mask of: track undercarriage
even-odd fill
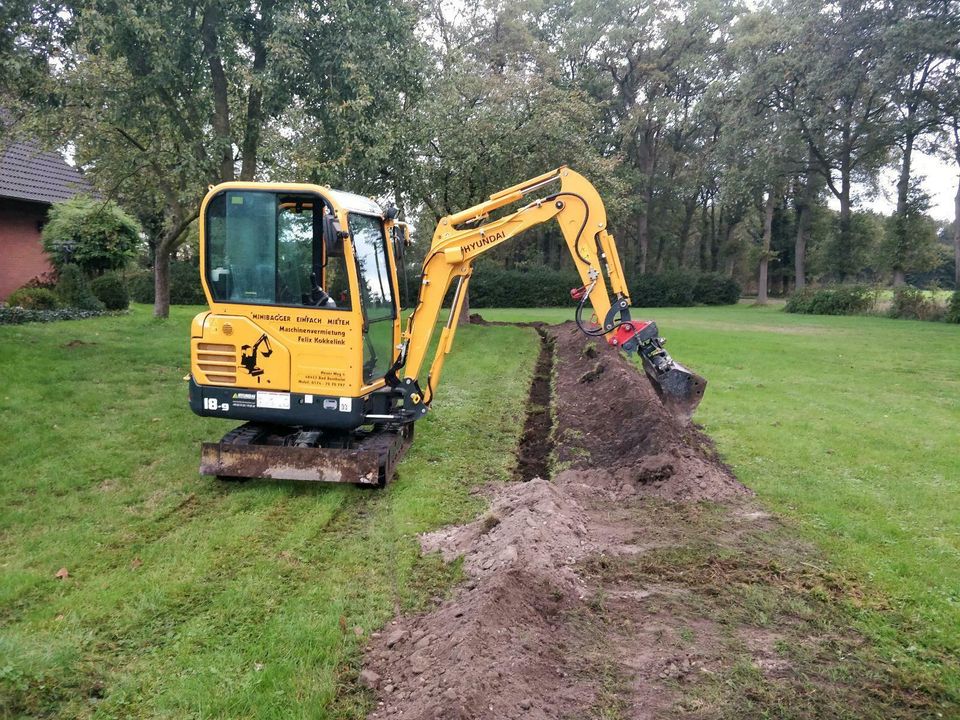
[[[264,478],[268,479],[344,483],[383,488],[392,478],[397,464],[413,440],[413,423],[395,426],[375,426],[370,430],[343,431],[334,432],[312,428],[293,428],[250,422],[228,432],[219,443],[202,443],[200,471],[202,475],[212,475],[225,479]]]

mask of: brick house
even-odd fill
[[[15,290],[33,278],[50,271],[52,267],[41,243],[41,230],[51,204],[84,193],[90,193],[91,189],[78,170],[68,164],[58,152],[42,151],[34,142],[11,143],[0,150],[0,301],[4,300]]]

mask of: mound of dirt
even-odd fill
[[[598,588],[581,570],[586,558],[620,553],[638,537],[636,517],[622,511],[626,504],[651,496],[672,500],[723,500],[749,494],[716,458],[707,439],[687,423],[671,418],[636,366],[604,343],[588,343],[572,324],[543,329],[544,352],[552,354],[555,381],[552,413],[553,461],[567,467],[552,480],[537,478],[496,489],[488,513],[468,525],[444,529],[420,538],[424,552],[440,552],[446,561],[463,556],[468,583],[432,612],[398,619],[369,646],[362,680],[378,693],[378,706],[370,718],[544,718],[581,717],[597,703],[604,690],[582,648],[596,647],[595,630],[587,623],[575,621]],[[550,444],[524,440],[520,453],[550,453]],[[541,458],[520,457],[519,467],[525,468]],[[542,395],[530,411],[544,416]],[[551,430],[538,420],[542,433]]]
[[[370,718],[558,718],[585,705],[593,692],[588,684],[570,681],[573,671],[565,658],[572,634],[563,619],[587,592],[572,567],[591,551],[583,509],[568,493],[542,478],[503,489],[485,516],[467,525],[442,530],[422,537],[424,552],[439,551],[447,561],[463,555],[469,582],[448,602],[429,614],[400,620],[378,639],[368,656],[366,679],[378,687],[383,704]]]
[[[663,406],[651,385],[635,363],[603,340],[586,342],[573,322],[551,329],[556,339],[555,412],[556,463],[578,469],[592,469],[589,482],[617,489],[622,494],[644,494],[675,500],[723,500],[750,493],[716,457],[711,441],[686,420],[675,418]],[[613,477],[603,478],[604,471]]]

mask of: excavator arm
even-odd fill
[[[579,328],[587,335],[602,338],[628,352],[639,352],[647,375],[666,406],[675,413],[689,417],[701,400],[706,381],[672,360],[662,345],[655,323],[630,319],[630,299],[614,237],[608,232],[605,207],[595,187],[585,177],[566,167],[562,167],[491,195],[486,202],[440,219],[423,265],[418,304],[408,318],[397,360],[389,374],[391,380],[420,388],[419,379],[445,298],[455,278],[458,283],[447,321],[443,327],[423,389],[415,394],[417,403],[428,407],[439,383],[445,357],[452,348],[459,316],[476,260],[485,253],[533,227],[556,219],[583,285],[570,291],[577,304],[576,319]],[[518,209],[491,221],[490,213],[523,200],[534,194],[540,195]],[[589,302],[596,322],[583,322],[582,313]]]

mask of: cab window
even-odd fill
[[[381,219],[377,217],[351,213],[348,218],[349,228],[357,269],[361,300],[365,317],[364,351],[363,364],[365,382],[370,382],[384,375],[392,362],[394,349],[393,322],[396,312],[386,237]]]
[[[327,252],[322,235],[322,214],[328,211],[321,199],[313,195],[247,191],[226,191],[213,198],[208,204],[205,221],[207,258],[207,281],[215,301],[240,303],[314,307],[330,309],[350,309],[350,299],[342,243],[336,252]],[[315,223],[314,212],[321,214]]]

